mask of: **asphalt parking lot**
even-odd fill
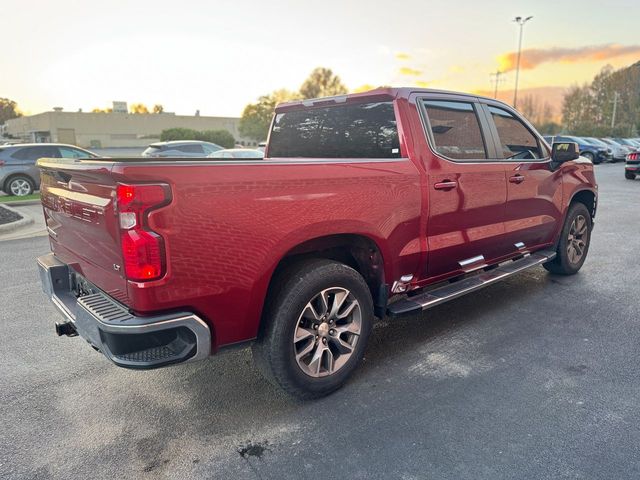
[[[34,258],[48,251],[47,237],[0,242],[1,289],[0,294],[0,478],[170,478],[286,478],[517,479],[568,478],[638,478],[640,471],[640,319],[639,307],[640,181],[625,180],[621,163],[596,166],[600,190],[600,204],[590,252],[583,270],[575,277],[556,277],[539,268],[417,316],[377,324],[364,363],[346,387],[328,398],[306,404],[293,401],[268,384],[253,367],[249,350],[238,351],[193,364],[146,372],[118,369],[79,339],[56,338],[52,326],[58,315],[40,290]]]

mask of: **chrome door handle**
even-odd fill
[[[434,189],[439,190],[449,190],[457,187],[458,183],[455,181],[444,180],[446,181],[439,182],[434,184]]]
[[[518,174],[518,175],[511,176],[509,179],[509,182],[512,183],[519,184],[525,181],[525,177],[522,175]]]

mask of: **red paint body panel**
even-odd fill
[[[43,202],[53,253],[138,314],[189,309],[207,321],[212,329],[214,348],[256,337],[268,286],[277,265],[288,252],[308,240],[339,234],[361,235],[376,243],[383,258],[385,284],[390,285],[404,274],[414,274],[413,288],[461,273],[458,261],[482,253],[489,263],[515,255],[514,242],[524,241],[532,250],[555,242],[567,207],[576,190],[596,190],[592,166],[576,161],[552,171],[548,162],[526,163],[457,163],[439,157],[430,149],[415,101],[414,89],[384,89],[370,93],[347,96],[346,102],[394,100],[402,159],[349,161],[284,159],[233,163],[208,160],[80,160],[54,159],[41,161]],[[167,261],[165,274],[160,280],[136,283],[124,279],[119,241],[115,189],[117,183],[166,183],[171,187],[172,202],[148,214],[147,226],[163,237]],[[446,181],[457,182],[456,189],[435,189],[435,184]],[[509,183],[508,177],[519,173],[526,178],[521,184]],[[299,102],[280,106],[280,110],[299,108]]]

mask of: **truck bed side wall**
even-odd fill
[[[233,165],[207,162],[152,164],[115,163],[112,173],[117,182],[165,182],[171,185],[174,197],[171,205],[149,215],[149,225],[165,238],[169,266],[166,276],[162,280],[143,285],[129,283],[128,292],[132,308],[141,313],[174,308],[191,308],[212,322],[216,347],[256,337],[265,296],[273,270],[290,249],[310,239],[343,233],[363,235],[374,241],[382,253],[387,282],[415,269],[420,257],[419,233],[421,201],[419,173],[412,162],[406,159],[345,163],[327,161],[287,162],[267,161]]]

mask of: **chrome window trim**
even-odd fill
[[[502,165],[509,164],[532,163],[551,163],[551,157],[546,157],[542,159],[528,160],[519,159],[513,160],[493,158],[464,160],[465,159],[454,159],[446,156],[438,152],[434,147],[434,142],[431,136],[431,131],[425,106],[419,101],[424,100],[431,100],[454,101],[481,105],[485,104],[481,98],[472,96],[464,97],[453,94],[438,94],[432,95],[426,94],[422,95],[418,94],[415,98],[417,108],[426,140],[431,153],[443,160],[457,164],[483,165],[490,164]],[[486,132],[483,130],[487,127],[483,125],[480,116],[480,112],[484,115],[484,111],[476,109],[474,104],[474,108],[485,143],[487,149],[486,134],[491,134],[491,131]],[[534,136],[540,141],[546,143],[540,136],[534,133]],[[497,102],[495,106],[500,106]]]
[[[494,121],[488,107],[492,107],[504,110],[509,113],[526,128],[529,133],[537,140],[539,150],[546,149],[549,154],[551,153],[552,148],[546,148],[548,145],[544,139],[527,120],[516,111],[510,108],[506,105],[495,103],[485,99],[480,99],[480,104],[483,108],[483,112],[486,117],[493,135],[495,137],[496,147],[496,153],[499,153],[498,147],[502,147],[499,142],[500,136]],[[504,159],[498,159],[500,163],[543,163],[552,161],[551,156],[549,156],[538,159],[518,159],[514,160]]]
[[[480,113],[477,108],[478,100],[476,97],[472,97],[460,98],[454,95],[439,94],[435,95],[428,95],[416,96],[416,104],[423,129],[429,148],[433,154],[449,162],[465,164],[471,164],[475,163],[480,164],[493,163],[489,153],[489,145],[487,141],[486,134],[491,132],[486,132],[480,117]],[[477,119],[483,142],[483,144],[487,158],[483,159],[454,159],[438,152],[432,134],[430,123],[423,100],[442,101],[446,101],[471,104],[474,113]]]

